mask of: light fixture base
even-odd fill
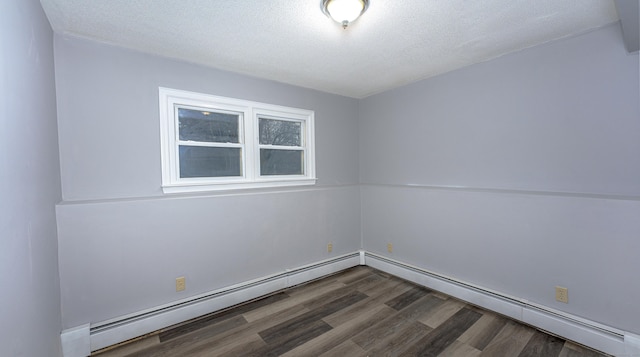
[[[321,8],[324,14],[328,17],[342,25],[343,29],[346,29],[350,23],[354,21],[362,15],[367,9],[369,5],[369,0],[322,0],[321,4]],[[333,3],[334,14],[331,13],[329,9]],[[347,3],[350,1],[354,3],[351,4]]]

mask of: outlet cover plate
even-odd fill
[[[176,278],[176,291],[182,291],[186,289],[186,282],[185,277],[178,277],[180,278]]]
[[[560,302],[567,303],[568,303],[568,288],[564,287],[556,286],[555,288],[556,296],[556,300]]]

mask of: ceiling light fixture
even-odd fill
[[[365,12],[368,6],[370,0],[322,0],[322,11],[336,22],[341,23],[344,30],[352,22],[356,20],[361,14]]]

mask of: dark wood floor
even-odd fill
[[[274,295],[160,331],[145,338],[94,354],[99,357],[134,356],[321,356],[357,357],[362,356],[540,356],[548,357],[604,356],[598,353],[501,316],[464,303],[451,297],[427,289],[368,267],[356,267],[326,278],[280,292]]]

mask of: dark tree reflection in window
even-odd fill
[[[195,110],[183,108],[178,108],[179,124],[179,139],[185,141],[213,142],[226,143],[239,143],[239,114],[235,114],[215,112],[211,112],[200,110]]]
[[[263,145],[292,146],[301,146],[301,123],[299,122],[260,118],[259,124],[260,144]]]
[[[260,174],[264,176],[271,175],[304,175],[304,151],[301,149],[276,149],[260,148]],[[259,145],[284,146],[293,148],[302,146],[302,122],[260,118],[259,123]]]

